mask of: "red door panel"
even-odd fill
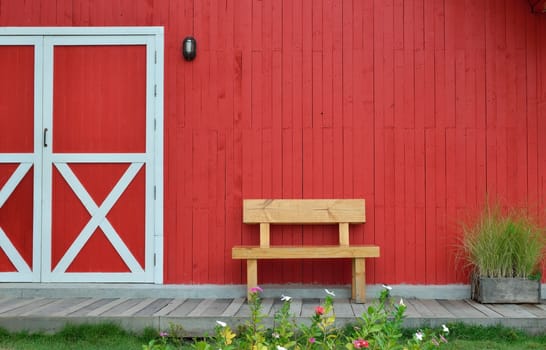
[[[56,45],[53,49],[54,68],[53,79],[52,153],[54,160],[52,165],[51,260],[51,271],[58,273],[128,273],[145,270],[146,234],[145,226],[146,172],[146,75],[146,47],[142,45],[104,45],[70,46]],[[62,158],[78,154],[76,163]],[[125,156],[137,157],[135,161],[124,161]],[[85,155],[93,155],[93,160],[86,160]]]
[[[33,45],[0,45],[0,273],[9,272],[21,272],[30,273],[33,267],[33,236],[34,214],[33,209],[34,193],[32,157],[34,150],[34,63],[35,57]],[[18,268],[15,262],[18,258],[21,262]]]
[[[56,46],[54,50],[54,75],[53,126],[54,130],[53,153],[132,153],[145,152],[146,130],[146,47],[142,45],[122,46]]]
[[[0,139],[0,153],[32,153],[34,149],[34,46],[0,46]]]

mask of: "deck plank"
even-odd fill
[[[223,313],[230,304],[232,299],[228,299],[222,298],[220,299],[215,299],[213,303],[203,312],[202,316],[217,317],[223,314]]]
[[[51,315],[55,317],[65,317],[71,314],[72,313],[77,311],[98,301],[94,298],[84,298],[83,300],[79,300],[79,302],[71,306],[60,309],[56,312],[52,312]]]
[[[339,299],[334,301],[334,311],[337,317],[347,318],[351,318],[355,317],[355,315],[350,302],[348,299]]]
[[[169,302],[163,307],[155,312],[152,316],[165,316],[169,315],[172,311],[176,309],[183,304],[186,300],[185,298],[175,298],[177,299],[173,299]]]
[[[188,317],[193,317],[202,316],[205,311],[215,300],[215,299],[210,298],[212,299],[203,299],[188,315]]]
[[[132,316],[143,309],[147,307],[151,304],[157,299],[154,298],[147,298],[143,300],[123,311],[119,312],[116,316],[124,317],[127,316]]]
[[[21,298],[23,299],[12,298],[5,304],[7,305],[2,305],[0,308],[0,316],[4,315],[9,311],[22,307],[28,304],[34,303],[35,301],[40,299],[33,299]]]
[[[203,300],[204,299],[186,299],[186,301],[182,304],[172,311],[170,312],[169,316],[172,317],[184,317],[186,316],[194,310]]]
[[[448,309],[440,304],[437,300],[431,299],[425,299],[421,300],[415,300],[416,307],[420,313],[424,317],[431,317],[452,318],[456,317],[452,313],[448,311]]]
[[[221,316],[226,317],[231,317],[235,315],[239,311],[245,300],[245,298],[235,298],[224,311]]]
[[[290,304],[290,312],[289,310],[290,315],[294,315],[296,317],[300,317],[301,315],[303,303],[303,300],[299,298],[292,298]]]
[[[261,311],[262,313],[266,315],[269,314],[272,308],[274,301],[274,299],[272,298],[266,298],[262,300]]]
[[[371,304],[368,302],[361,304],[363,303],[355,303],[351,302],[351,306],[353,310],[355,317],[359,317],[363,315],[366,311],[367,313],[368,308]]]
[[[23,306],[21,306],[3,313],[2,314],[3,317],[15,316],[19,317],[24,316],[28,313],[32,313],[33,311],[38,309],[42,307],[55,301],[55,299],[51,298],[37,298],[39,299],[34,299],[34,301],[30,303],[27,303]]]
[[[153,302],[134,314],[133,316],[146,316],[150,317],[155,315],[155,313],[162,309],[167,305],[174,299],[170,298],[156,298],[158,299],[153,299]]]
[[[481,312],[477,309],[471,306],[463,300],[441,300],[438,302],[447,309],[449,309],[452,314],[456,317],[465,318],[487,318],[487,315]]]
[[[320,305],[320,299],[316,299],[312,298],[314,299],[303,299],[302,304],[301,315],[299,316],[304,317],[310,317],[314,315],[316,307]]]
[[[489,307],[485,304],[477,303],[476,301],[469,299],[465,299],[464,302],[468,304],[470,306],[474,308],[485,315],[488,318],[500,318],[503,316],[502,315],[496,312]]]
[[[102,305],[91,311],[87,313],[87,316],[99,316],[117,306],[127,301],[129,299],[125,298],[116,298],[107,303]]]
[[[420,313],[417,310],[416,306],[414,304],[414,300],[416,299],[405,299],[404,302],[406,306],[406,311],[405,313],[406,317],[420,317]]]
[[[120,315],[124,315],[121,317],[128,317],[132,315],[125,315],[126,311],[131,309],[141,303],[144,299],[140,298],[129,298],[127,299],[126,299],[121,303],[104,312],[101,316],[108,317],[119,317]]]
[[[86,298],[62,298],[56,300],[52,303],[46,304],[40,307],[20,315],[21,316],[46,316],[54,314],[64,313],[67,309],[77,305],[81,304],[81,302],[86,300]]]
[[[505,317],[516,318],[536,318],[536,316],[515,304],[492,304],[488,306],[498,313]]]
[[[526,311],[529,312],[534,315],[538,318],[546,318],[546,310],[533,304],[523,304],[519,306]]]

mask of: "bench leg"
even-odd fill
[[[354,302],[359,303],[365,303],[366,294],[365,287],[365,258],[354,258],[352,265],[352,298]]]
[[[251,289],[257,286],[257,260],[255,259],[248,259],[247,262],[247,300],[250,300],[250,293]]]

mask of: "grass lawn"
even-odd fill
[[[96,325],[68,326],[60,332],[52,335],[20,333],[9,333],[5,331],[0,331],[0,350],[13,350],[17,349],[40,350],[52,349],[61,350],[66,349],[89,350],[105,350],[109,349],[116,350],[141,350],[143,345],[156,336],[155,330],[147,330],[141,334],[133,334],[126,331],[117,326],[109,324]],[[449,344],[444,345],[442,349],[486,350],[491,349],[506,350],[519,349],[546,349],[546,335],[532,337],[515,330],[499,327],[490,327],[468,326],[460,324],[452,324],[450,328]],[[406,337],[414,334],[412,330],[406,330]],[[182,349],[191,349],[188,344]]]

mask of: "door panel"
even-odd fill
[[[53,153],[145,153],[146,146],[146,45],[98,45],[94,46],[54,46],[53,121]]]
[[[45,213],[43,265],[43,279],[49,281],[112,281],[153,282],[153,224],[145,217],[153,217],[153,178],[146,169],[153,166],[153,115],[150,110],[154,95],[153,86],[150,82],[151,65],[150,54],[155,49],[148,37],[110,37],[106,44],[99,38],[50,37],[45,40],[44,50],[45,60],[52,69],[45,69],[45,82],[51,86],[52,94],[44,96],[44,127],[49,129],[48,147],[44,148],[44,200],[52,203],[51,210]]]
[[[35,104],[40,102],[41,78],[35,79],[37,63],[41,54],[40,37],[27,37],[20,40],[0,37],[0,180],[0,281],[35,281],[39,279],[40,257],[33,247],[39,246],[40,238],[33,233],[39,228],[41,191],[35,191],[39,186],[41,170],[41,154],[36,150],[40,147],[34,143],[41,126],[41,117],[40,110],[35,108]]]
[[[0,106],[0,153],[34,153],[34,147],[34,46],[28,45],[23,46],[17,45],[0,45],[0,90],[1,101]]]
[[[32,269],[33,261],[32,254],[33,250],[33,170],[29,164],[0,163],[0,187],[5,191],[11,191],[7,188],[14,188],[7,199],[2,203],[0,201],[0,237],[4,236],[5,242],[2,243],[2,254],[0,256],[0,272],[11,272],[24,271],[28,272]],[[8,182],[17,182],[15,187],[10,186]]]

